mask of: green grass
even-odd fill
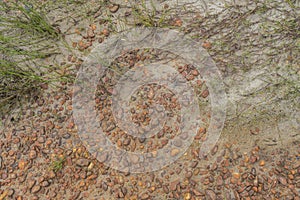
[[[10,2],[8,3],[0,2],[0,86],[0,112],[8,112],[19,100],[29,96],[32,91],[37,91],[43,83],[51,84],[57,81],[67,80],[66,78],[59,75],[55,75],[48,72],[53,70],[53,68],[58,68],[60,67],[54,64],[50,66],[45,63],[45,59],[53,55],[61,53],[59,51],[58,43],[62,40],[62,35],[51,25],[43,14],[35,9],[35,6],[24,1],[19,1],[18,3]]]
[[[57,172],[63,169],[64,164],[65,160],[65,158],[56,158],[56,160],[54,160],[51,164],[51,169],[55,172]]]
[[[150,2],[150,6],[147,6],[145,0],[143,0],[138,3],[131,3],[132,11],[131,13],[133,17],[133,24],[126,22],[125,23],[131,26],[135,26],[154,27],[159,27],[164,28],[168,27],[170,28],[174,27],[169,23],[171,16],[170,9],[164,9],[161,11],[158,10],[152,0],[148,1]]]

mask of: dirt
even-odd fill
[[[81,134],[74,118],[73,96],[79,88],[73,88],[74,83],[62,84],[58,87],[47,86],[41,96],[33,97],[29,103],[7,115],[3,116],[0,137],[0,199],[170,199],[300,199],[300,168],[299,77],[300,73],[299,62],[300,48],[299,33],[299,1],[294,2],[295,9],[287,2],[243,2],[219,1],[212,3],[204,0],[193,3],[187,1],[181,2],[186,6],[178,6],[175,1],[155,1],[145,5],[131,1],[117,1],[109,4],[90,1],[84,4],[71,4],[53,9],[54,4],[49,4],[47,16],[51,22],[55,23],[65,36],[65,40],[71,49],[61,44],[62,54],[49,59],[49,63],[58,63],[65,68],[63,72],[75,77],[92,50],[98,45],[109,40],[121,31],[143,25],[149,25],[177,30],[191,37],[205,49],[214,61],[222,78],[227,96],[226,117],[224,127],[216,144],[205,156],[199,156],[199,150],[207,137],[211,111],[211,91],[203,80],[202,74],[192,66],[170,53],[153,50],[137,50],[123,53],[111,66],[116,72],[124,72],[140,65],[168,60],[167,64],[172,65],[180,73],[197,89],[195,93],[199,103],[203,126],[198,130],[190,147],[174,163],[152,172],[138,174],[116,170],[105,163],[109,155],[101,154],[102,150],[91,151],[91,143],[87,144]],[[112,118],[110,98],[111,94],[110,90],[116,81],[108,71],[98,88],[99,95],[96,99],[102,129],[111,129],[106,132],[109,139],[116,145],[128,151],[146,152],[157,149],[162,149],[176,134],[175,130],[167,129],[153,138],[138,138],[128,135],[116,126],[108,126]],[[137,124],[148,120],[137,107],[142,99],[155,99],[162,102],[169,95],[166,89],[159,89],[154,84],[143,87],[144,93],[135,93],[137,101],[131,103]],[[133,14],[133,6],[142,9],[138,16]],[[166,108],[179,99],[164,101]],[[169,153],[174,156],[180,153],[174,150]],[[130,161],[139,162],[139,156]],[[152,5],[156,5],[155,15]],[[165,14],[166,7],[171,9]],[[180,141],[174,145],[181,146]]]

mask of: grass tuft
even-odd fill
[[[62,36],[57,29],[53,27],[42,13],[36,10],[35,6],[25,1],[11,2],[7,2],[1,1],[0,4],[0,112],[8,112],[19,100],[30,96],[30,93],[35,92],[39,89],[41,84],[52,83],[58,80],[65,80],[64,77],[53,76],[49,71],[53,71],[53,68],[59,66],[49,66],[44,60],[56,54],[59,54],[58,42],[62,39]]]

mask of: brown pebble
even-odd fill
[[[174,147],[171,151],[171,155],[172,157],[177,155],[180,151],[179,149],[175,148]]]
[[[174,191],[177,189],[177,186],[179,182],[178,180],[171,182],[170,184],[170,188],[173,192]]]
[[[191,194],[188,192],[184,194],[184,200],[190,200],[191,198]]]
[[[105,40],[103,38],[99,38],[98,41],[100,43],[101,43]]]
[[[204,99],[205,98],[209,95],[209,91],[207,89],[205,90],[201,93],[201,95]]]
[[[205,194],[197,189],[193,189],[193,193],[197,196],[204,196]]]
[[[18,164],[18,166],[20,170],[24,170],[26,166],[27,162],[26,164],[26,161],[22,160],[20,160]]]
[[[41,187],[39,185],[37,185],[35,186],[31,189],[32,194],[33,193],[38,193],[40,191]]]
[[[284,185],[287,185],[287,181],[285,177],[279,176],[278,179],[279,182]]]
[[[81,167],[85,167],[89,165],[90,161],[87,159],[80,159],[76,161],[76,165],[80,166]]]
[[[216,200],[216,195],[214,191],[210,190],[206,190],[205,192],[208,197],[212,200]]]
[[[263,160],[262,159],[259,163],[260,166],[264,166],[265,165],[265,161]]]
[[[141,199],[144,200],[149,199],[150,196],[147,194],[145,193],[141,195]]]
[[[236,172],[232,173],[232,176],[237,179],[241,178],[240,177],[240,173]]]
[[[116,13],[118,11],[119,7],[119,5],[118,4],[114,4],[110,6],[109,5],[109,9],[111,13]]]
[[[163,186],[163,190],[167,195],[169,192],[169,190],[167,186],[165,185]]]
[[[29,153],[29,158],[31,159],[35,159],[37,156],[37,154],[35,150],[31,150]]]
[[[210,42],[206,41],[201,45],[206,49],[210,49],[212,46]]]
[[[46,187],[50,185],[48,181],[44,181],[40,184],[44,187]]]
[[[126,146],[130,144],[131,140],[130,138],[126,138],[123,143],[124,146]]]
[[[186,178],[191,178],[193,174],[191,171],[188,171],[185,175]]]

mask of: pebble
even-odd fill
[[[147,194],[145,193],[141,195],[141,199],[144,200],[149,199],[150,196]]]
[[[174,147],[171,151],[171,156],[173,157],[177,155],[180,151],[179,149],[175,148]]]
[[[42,188],[38,185],[34,186],[31,190],[32,193],[38,193],[41,189]]]
[[[90,172],[93,168],[94,166],[94,164],[95,163],[91,162],[88,167],[88,169]]]
[[[110,6],[109,5],[109,9],[111,13],[116,13],[118,11],[119,7],[119,5],[118,4],[114,4]]]
[[[204,99],[205,98],[209,95],[209,91],[207,89],[205,90],[201,93],[201,95]]]
[[[193,193],[197,196],[204,196],[205,194],[200,191],[196,189],[193,189]]]
[[[193,161],[191,165],[192,168],[194,168],[198,165],[198,161]]]
[[[210,190],[206,190],[205,192],[207,196],[208,196],[210,200],[216,200],[216,195],[214,191]]]
[[[48,181],[44,181],[40,184],[44,187],[48,187],[50,185]]]
[[[90,161],[87,159],[80,159],[76,161],[76,164],[81,167],[85,167],[89,165]]]
[[[30,179],[27,184],[28,184],[28,188],[30,189],[35,185],[36,181],[37,180],[31,179]]]
[[[50,171],[48,175],[49,178],[51,179],[55,177],[56,176],[54,172],[52,171]]]
[[[188,191],[188,193],[185,193],[184,198],[184,200],[190,200],[191,199],[191,195]]]
[[[124,146],[128,146],[130,144],[131,140],[130,138],[126,138],[123,143]]]
[[[260,166],[264,166],[265,165],[265,161],[263,160],[262,159],[259,163]]]
[[[171,182],[170,186],[170,190],[175,191],[177,187],[177,184],[180,182],[177,180],[172,182]]]
[[[37,154],[35,150],[31,150],[29,153],[29,158],[31,159],[35,159],[37,156]]]
[[[2,167],[2,157],[0,155],[0,170]]]
[[[104,181],[102,184],[102,188],[105,192],[106,190],[107,192],[108,186]]]
[[[169,190],[167,186],[165,185],[163,186],[163,190],[167,195],[169,192]]]
[[[188,171],[185,175],[186,178],[191,178],[193,174],[191,171]]]
[[[233,175],[232,176],[237,179],[239,179],[241,175],[240,174],[240,173],[235,172],[231,174]]]
[[[287,181],[286,178],[282,177],[284,176],[279,176],[278,179],[279,182],[284,185],[287,185]]]
[[[40,137],[39,137],[37,141],[40,143],[44,143],[45,142],[45,138],[42,136]]]
[[[206,41],[201,45],[206,49],[211,49],[212,45],[210,42]]]
[[[24,170],[26,166],[26,161],[22,160],[20,160],[18,164],[18,166],[20,170]]]
[[[291,168],[296,169],[300,167],[300,161],[296,161],[296,163],[291,166],[293,167]]]

